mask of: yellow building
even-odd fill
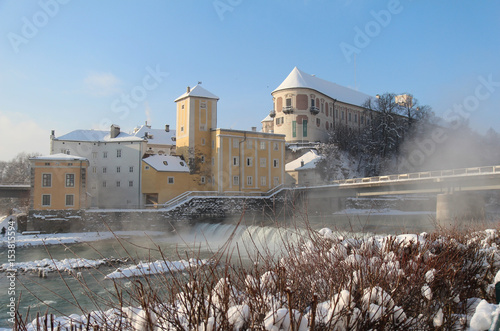
[[[175,100],[177,113],[176,136],[176,154],[180,157],[176,162],[186,162],[185,167],[179,171],[152,165],[151,160],[157,160],[150,157],[143,160],[142,192],[146,204],[162,204],[175,197],[187,191],[211,191],[218,194],[224,193],[229,194],[236,192],[266,192],[276,187],[284,184],[285,135],[251,131],[231,130],[217,128],[217,103],[219,98],[199,85],[192,89],[188,87],[186,92]],[[171,184],[166,184],[166,178],[170,178]]]
[[[191,178],[187,164],[178,156],[164,155],[152,155],[142,160],[142,190],[144,198],[144,204],[147,206],[154,206],[166,202],[187,191],[192,190]]]
[[[54,155],[34,157],[30,159],[31,163],[31,210],[74,210],[87,208],[87,169],[90,163],[86,158],[64,154],[54,154]]]

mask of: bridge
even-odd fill
[[[475,218],[483,216],[484,203],[477,191],[494,190],[500,190],[500,166],[487,166],[485,167],[478,167],[402,174],[350,179],[333,181],[331,184],[306,187],[297,187],[295,190],[304,192],[307,196],[307,202],[314,204],[321,203],[324,207],[325,203],[339,209],[340,198],[351,197],[366,197],[382,195],[427,194],[437,194],[436,217],[438,221],[444,221],[462,217]]]
[[[31,189],[29,184],[0,184],[0,198],[13,198],[28,199],[30,194],[30,189]]]

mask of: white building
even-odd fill
[[[157,154],[160,155],[171,155],[175,153],[176,143],[176,130],[170,130],[170,126],[167,124],[164,129],[154,129],[149,125],[146,124],[135,128],[132,134],[137,137],[147,139],[147,148],[145,152],[146,154],[151,155]]]
[[[91,208],[141,208],[141,160],[147,149],[147,139],[121,132],[119,126],[112,125],[110,131],[92,130],[76,130],[56,138],[53,130],[51,136],[51,154],[64,153],[84,157],[88,159],[90,163],[88,170],[88,191]]]

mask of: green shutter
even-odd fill
[[[293,137],[296,137],[296,121],[292,121],[292,133]]]
[[[307,120],[303,120],[303,137],[307,137],[307,125],[308,121]]]

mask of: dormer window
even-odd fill
[[[166,166],[168,166],[168,162],[167,161],[163,161],[163,164]]]

